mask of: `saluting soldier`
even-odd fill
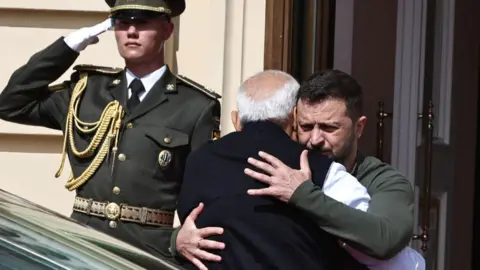
[[[173,29],[171,18],[180,15],[185,9],[185,0],[106,0],[107,4],[111,7],[109,19],[92,27],[83,28],[57,40],[46,48],[32,56],[26,64],[14,72],[0,97],[0,118],[8,121],[62,130],[64,135],[64,150],[61,164],[56,176],[60,176],[67,154],[72,170],[65,188],[76,193],[72,218],[141,248],[155,255],[171,256],[168,250],[177,199],[182,180],[186,158],[189,153],[204,143],[219,136],[220,96],[186,78],[173,74],[164,62],[164,43],[171,36]],[[90,44],[98,42],[97,35],[113,27],[119,53],[125,59],[125,69],[82,65],[76,66],[70,80],[53,87],[48,87],[72,66],[81,51]]]

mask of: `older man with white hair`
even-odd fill
[[[196,217],[196,226],[203,228],[213,226],[221,226],[225,233],[202,239],[196,243],[198,250],[211,247],[217,242],[223,242],[226,248],[216,252],[223,260],[215,262],[209,261],[200,262],[192,253],[186,268],[216,269],[339,269],[339,262],[352,259],[340,246],[337,238],[319,229],[306,215],[286,203],[293,194],[283,194],[283,201],[261,196],[248,196],[247,190],[267,187],[267,185],[252,179],[244,173],[244,169],[249,167],[248,158],[252,156],[257,157],[260,150],[272,153],[288,166],[304,170],[315,185],[323,187],[325,193],[333,198],[350,206],[365,211],[368,207],[369,197],[364,187],[339,164],[319,153],[314,152],[308,153],[305,147],[291,140],[294,122],[293,111],[299,86],[294,78],[282,71],[268,70],[259,73],[247,79],[239,89],[237,99],[238,112],[232,112],[232,121],[237,131],[229,134],[218,140],[202,147],[190,155],[187,161],[186,170],[177,208],[181,222],[184,223],[188,215]],[[367,257],[356,257],[370,266],[386,265]],[[300,184],[292,181],[288,189],[293,193]],[[364,265],[358,264],[358,269],[367,269]],[[203,214],[197,214],[203,207]],[[386,262],[391,268],[392,262]]]
[[[247,194],[248,189],[266,187],[244,174],[244,168],[248,166],[247,157],[257,154],[260,148],[274,153],[290,166],[299,168],[299,156],[305,148],[290,139],[288,134],[292,132],[295,98],[299,85],[293,77],[280,71],[264,71],[246,80],[238,92],[238,104],[239,112],[231,115],[237,131],[205,145],[189,155],[177,208],[180,220],[183,224],[189,212],[203,202],[205,208],[196,221],[199,227],[218,226],[224,227],[224,233],[198,242],[199,247],[209,246],[209,241],[217,240],[225,243],[226,248],[218,253],[223,259],[219,262],[204,262],[209,269],[286,269],[301,269],[308,270],[335,269],[335,262],[344,252],[339,246],[335,238],[323,231],[317,229],[314,223],[300,212],[282,202],[266,197],[254,197]],[[312,171],[317,184],[322,185],[332,162],[328,158],[319,154],[310,155],[309,160],[316,166]],[[186,268],[195,268],[196,266],[189,264]]]

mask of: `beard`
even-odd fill
[[[345,162],[347,159],[351,154],[353,150],[355,141],[355,134],[352,130],[346,139],[342,147],[336,151],[334,153],[331,148],[327,148],[323,146],[317,146],[312,148],[313,151],[318,152],[323,155],[327,156],[333,160],[334,161],[339,163],[345,166]]]

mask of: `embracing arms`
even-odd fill
[[[327,196],[321,189],[309,181],[301,185],[291,198],[290,203],[306,213],[316,222],[319,227],[344,240],[359,250],[369,255],[382,259],[387,259],[398,253],[407,245],[411,238],[413,230],[413,197],[410,191],[410,183],[406,180],[397,178],[393,175],[388,173],[379,177],[385,177],[369,189],[371,196],[370,206],[367,212],[351,208]]]
[[[305,181],[297,187],[288,202],[311,217],[321,229],[339,237],[356,249],[370,256],[381,259],[387,259],[392,257],[402,250],[410,241],[413,231],[413,190],[409,181],[404,178],[401,174],[388,165],[381,163],[373,163],[364,162],[359,169],[357,178],[363,185],[367,186],[367,190],[371,197],[370,205],[367,212],[352,208],[326,195],[323,190],[307,178],[303,178]],[[249,171],[249,175],[260,181],[270,181],[272,187],[282,182],[288,182],[293,178],[303,174],[302,170],[295,170],[287,167],[279,162],[275,157],[266,154],[261,157],[270,163],[276,163],[274,170],[267,171],[271,176]],[[270,164],[255,160],[252,164],[261,170]]]

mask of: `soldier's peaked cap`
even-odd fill
[[[185,0],[105,0],[110,7],[110,14],[112,18],[119,18],[133,19],[152,18],[158,16],[166,15],[170,17],[175,17],[181,14],[185,9]]]

